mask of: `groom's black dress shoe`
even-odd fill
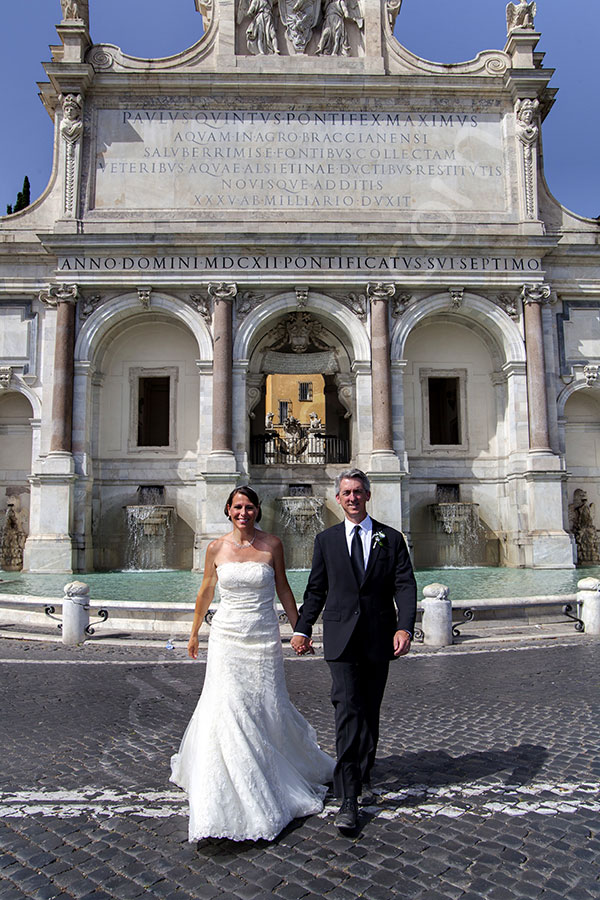
[[[343,800],[339,810],[335,818],[335,826],[340,829],[345,830],[354,830],[358,824],[358,804],[356,798],[347,798]]]

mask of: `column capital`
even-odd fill
[[[223,301],[233,302],[238,292],[237,284],[233,283],[217,282],[219,283],[212,282],[214,283],[209,283],[207,288],[209,296],[213,299],[214,302]]]
[[[524,284],[520,293],[520,297],[525,305],[537,304],[542,305],[550,302],[552,293],[551,286],[546,284]]]
[[[396,286],[394,283],[374,282],[368,282],[366,289],[367,298],[371,301],[372,304],[381,301],[386,302],[392,299],[396,292]]]
[[[63,303],[76,304],[79,296],[79,288],[77,284],[66,285],[61,284],[59,285],[51,285],[46,289],[39,292],[39,300],[46,305],[52,308],[56,308],[59,304]]]

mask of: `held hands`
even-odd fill
[[[293,650],[300,656],[309,653],[314,654],[314,652],[312,640],[302,635],[294,634],[290,640],[290,644]]]
[[[407,654],[410,650],[411,640],[409,633],[403,630],[395,632],[393,641],[394,647],[394,656],[397,657]]]

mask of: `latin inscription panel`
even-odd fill
[[[375,112],[251,111],[105,109],[98,111],[95,207],[99,209],[189,209],[201,211],[288,213],[292,211],[372,214],[376,211],[465,212],[506,211],[505,167],[501,118],[498,114]]]

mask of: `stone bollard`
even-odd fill
[[[85,631],[89,623],[89,586],[81,582],[75,581],[64,586],[62,629],[62,640],[64,644],[76,645],[85,641],[87,637]]]
[[[578,581],[577,601],[581,611],[580,615],[583,622],[586,634],[600,635],[600,580],[593,577],[587,577]]]
[[[423,588],[423,605],[422,628],[424,635],[424,645],[441,647],[452,644],[452,608],[449,593],[449,588],[445,585],[434,583]]]

